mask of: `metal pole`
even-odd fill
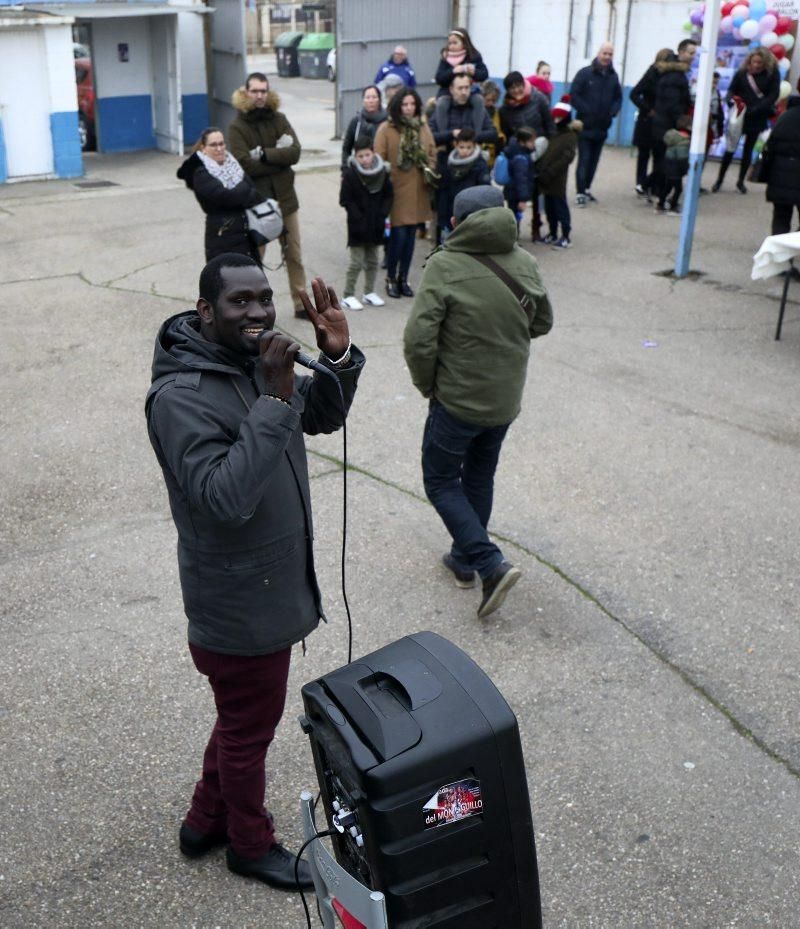
[[[706,4],[701,42],[698,52],[700,56],[690,148],[690,161],[674,271],[676,277],[682,278],[688,275],[705,153],[713,75],[716,59],[716,53],[720,16],[720,4],[715,0]]]
[[[566,58],[564,80],[565,84],[569,84],[571,79],[569,71],[570,65],[573,20],[574,16],[574,8],[575,0],[570,0],[566,49]]]

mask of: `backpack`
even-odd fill
[[[511,183],[508,158],[505,153],[501,152],[496,158],[492,174],[493,179],[495,183],[503,187]]]

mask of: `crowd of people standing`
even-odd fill
[[[418,75],[401,44],[377,70],[374,83],[364,88],[361,105],[345,127],[342,146],[340,203],[345,210],[350,261],[344,287],[345,306],[353,310],[385,303],[376,286],[378,267],[386,269],[385,292],[389,298],[413,297],[409,274],[417,238],[427,226],[437,246],[448,240],[454,199],[461,190],[496,182],[520,224],[530,206],[530,240],[564,250],[572,245],[572,220],[567,193],[568,171],[575,161],[575,206],[582,209],[597,202],[592,186],[612,122],[623,107],[623,92],[610,43],[602,42],[593,60],[574,75],[569,94],[555,101],[550,64],[541,59],[528,77],[515,70],[495,80],[467,31],[455,28],[447,37],[434,78],[437,94],[424,102],[416,89]],[[264,252],[249,236],[244,211],[269,196],[279,204],[284,223],[282,251],[297,316],[306,315],[298,295],[305,279],[300,246],[299,210],[292,167],[300,158],[299,142],[264,74],[253,72],[233,98],[238,114],[226,137],[215,127],[207,128],[178,173],[197,198],[206,216],[206,259],[230,250],[262,259]],[[693,104],[690,72],[698,45],[688,37],[674,49],[663,47],[629,94],[638,112],[632,140],[637,150],[634,191],[660,214],[680,215],[683,179],[688,171]],[[744,194],[756,143],[775,114],[781,82],[776,59],[767,48],[752,49],[732,79],[723,100],[715,73],[706,149],[724,134],[726,106],[734,106],[743,114],[741,151],[736,189]],[[776,205],[773,230],[788,230],[794,206],[800,207],[800,182],[785,164],[767,190],[767,198]],[[785,121],[767,155],[792,159],[794,116]],[[734,143],[723,154],[711,192],[721,191],[737,147]],[[790,111],[799,99],[796,95],[786,103]],[[363,272],[360,300],[355,287]]]

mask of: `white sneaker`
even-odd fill
[[[343,298],[342,302],[342,306],[347,309],[354,310],[362,310],[363,306],[361,302],[357,300],[354,296]]]
[[[362,300],[364,304],[372,306],[384,306],[385,302],[376,292],[370,292],[370,293],[362,295]]]

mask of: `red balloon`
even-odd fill
[[[778,16],[776,27],[775,25],[774,32],[778,35],[787,34],[791,27],[791,21],[790,17],[784,15]]]
[[[783,45],[779,44],[776,44],[772,46],[771,45],[770,50],[777,59],[779,60],[785,57],[786,51]]]
[[[732,10],[736,3],[732,1],[733,2],[726,2],[722,5],[721,9],[721,13],[722,17],[730,15]]]

